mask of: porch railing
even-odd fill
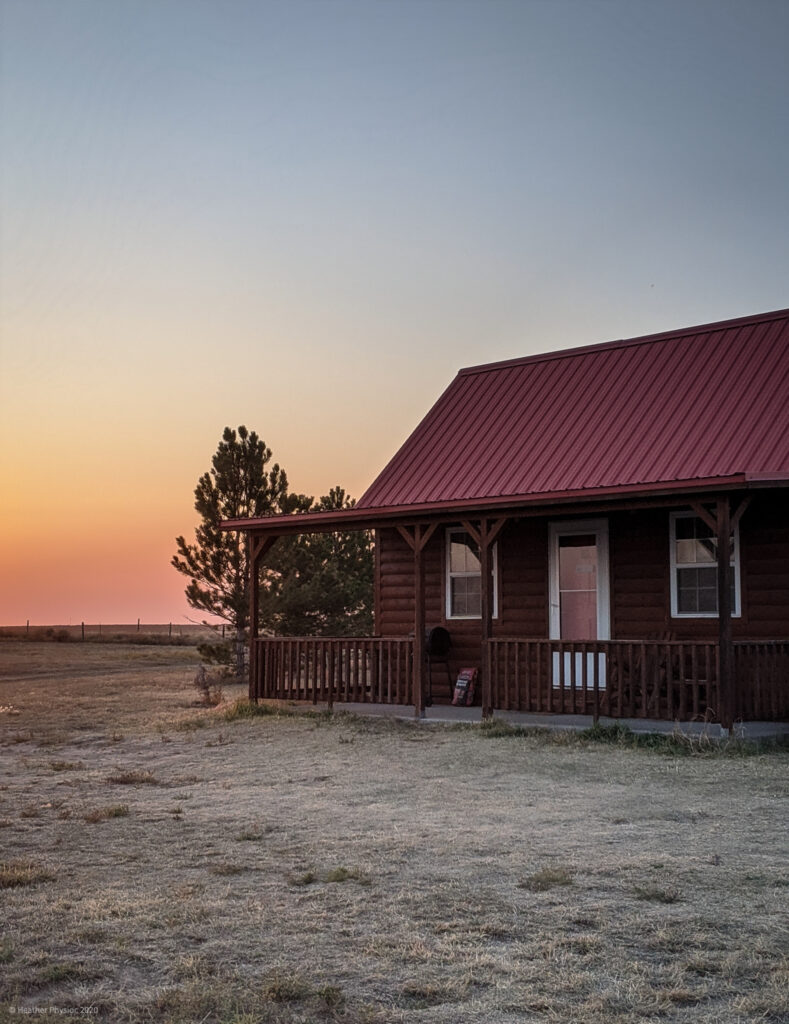
[[[410,705],[413,700],[413,639],[400,637],[352,638],[289,638],[256,639],[253,644],[252,697],[326,702],[331,706],[335,701]]]
[[[745,721],[789,721],[789,641],[735,641],[734,646],[734,669],[737,682],[735,693],[735,718]]]
[[[718,644],[710,641],[593,641],[573,643],[555,640],[496,637],[489,641],[482,671],[490,681],[491,704],[494,709],[621,718],[649,718],[686,721],[720,721],[726,714],[725,695],[720,692]],[[308,701],[316,703],[353,702],[413,705],[413,639],[402,637],[366,638],[260,638],[252,643],[252,697]],[[734,643],[735,719],[747,721],[789,721],[789,641],[738,641]]]
[[[714,642],[602,641],[572,642],[539,639],[495,638],[489,641],[487,669],[490,675],[493,707],[504,710],[632,718],[679,719],[719,719],[720,710],[718,647]]]

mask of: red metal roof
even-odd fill
[[[432,506],[448,502],[492,502],[499,499],[658,489],[675,482],[698,482],[715,478],[780,479],[789,476],[789,309],[677,331],[463,369],[356,505],[356,510]]]

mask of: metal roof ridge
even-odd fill
[[[521,366],[556,360],[615,349],[620,349],[707,333],[782,319],[789,319],[789,307],[764,313],[646,335],[545,352],[461,368],[457,371],[456,378]]]

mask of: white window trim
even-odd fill
[[[678,563],[676,559],[676,523],[678,519],[695,518],[700,518],[694,511],[670,512],[670,561],[671,617],[682,619],[709,618],[718,619],[718,612],[679,612],[678,605],[677,569],[712,565],[717,569],[717,563]],[[733,545],[732,566],[734,577],[734,606],[731,613],[732,618],[741,618],[741,587],[740,564],[739,523],[733,531]]]
[[[481,573],[471,572],[451,572],[450,565],[451,537],[455,535],[469,536],[468,531],[461,527],[451,527],[446,529],[445,546],[445,619],[454,621],[463,620],[481,620],[481,613],[477,615],[462,615],[452,614],[451,603],[451,578],[456,577],[470,577],[479,576],[481,582]],[[492,548],[493,602],[492,619],[498,619],[498,545],[496,541]]]
[[[549,625],[550,639],[560,639],[559,545],[559,537],[569,535],[595,533],[596,539],[598,566],[597,571],[597,606],[598,640],[610,640],[610,589],[608,523],[607,519],[574,521],[557,521],[549,524],[549,547],[550,553],[549,590],[550,608]]]

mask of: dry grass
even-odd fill
[[[534,892],[543,892],[561,886],[572,885],[574,873],[570,868],[559,866],[553,866],[544,868],[532,874],[523,881],[519,883],[519,887]]]
[[[1,644],[0,704],[19,713],[0,715],[0,815],[3,839],[0,1020],[33,1011],[97,1008],[92,1019],[123,1024],[312,1024],[330,1020],[359,1024],[508,1024],[512,1022],[731,1024],[786,1021],[789,966],[787,959],[785,837],[781,829],[789,788],[789,754],[780,748],[744,758],[692,750],[635,748],[620,736],[558,739],[499,728],[452,730],[323,715],[307,717],[231,704],[210,711],[192,708],[195,664],[190,649],[110,647],[113,660],[95,661],[95,646],[24,644],[30,672],[8,642]],[[123,804],[107,805],[109,778],[124,778]],[[86,663],[61,660],[85,651]]]
[[[88,823],[96,823],[118,818],[129,816],[129,807],[124,803],[119,805],[112,805],[94,809],[84,814],[83,820]]]
[[[7,889],[34,885],[40,882],[53,880],[54,876],[51,872],[39,865],[25,860],[0,861],[0,889]]]
[[[120,785],[159,785],[159,780],[155,777],[151,771],[136,769],[127,769],[125,770],[117,770],[107,777],[106,781],[111,784]]]

